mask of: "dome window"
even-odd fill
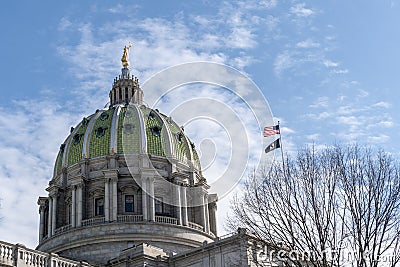
[[[104,216],[104,199],[102,198],[96,198],[95,201],[95,216]]]
[[[154,111],[150,111],[149,115],[148,116],[149,118],[154,119],[155,118],[155,114]]]
[[[164,206],[163,199],[162,197],[158,197],[156,196],[154,200],[155,200],[155,213],[158,215],[163,215],[164,213]]]
[[[127,134],[133,134],[134,129],[134,125],[132,124],[124,124],[123,127],[124,133]]]
[[[183,136],[183,134],[182,133],[178,133],[177,136],[178,141],[181,142],[182,142]]]
[[[159,136],[161,135],[161,128],[158,126],[154,126],[150,128],[152,129],[151,130],[153,135],[158,137]]]
[[[104,136],[107,129],[107,127],[100,127],[102,126],[98,127],[95,131],[97,137],[101,137]]]
[[[60,149],[61,153],[63,153],[65,148],[65,144],[61,144]]]
[[[107,120],[109,116],[107,113],[108,112],[104,112],[100,115],[100,119],[103,121]]]
[[[134,196],[132,195],[125,195],[125,212],[134,212]]]
[[[88,120],[85,116],[82,120],[81,124],[83,125],[81,126],[86,126],[88,124]]]
[[[82,135],[77,133],[77,135],[76,133],[73,137],[73,144],[75,145],[79,144],[81,139]]]

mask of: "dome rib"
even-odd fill
[[[173,138],[167,123],[165,119],[163,117],[159,112],[155,110],[156,115],[160,118],[163,124],[163,131],[167,132],[166,137],[168,145],[168,146],[165,147],[165,153],[167,157],[173,157],[174,153],[174,146],[172,143],[172,138]]]
[[[118,139],[117,141],[118,135],[118,130],[119,118],[121,111],[121,107],[119,104],[115,109],[113,115],[111,127],[110,132],[110,154],[112,154],[117,153],[118,149]]]
[[[81,123],[79,123],[70,134],[67,139],[66,144],[66,145],[63,157],[62,164],[63,167],[68,167],[69,165],[69,155],[71,151],[71,146],[72,140],[74,135],[78,133],[79,128],[81,127]]]
[[[188,164],[192,169],[193,167],[193,155],[192,148],[193,150],[192,143],[186,135],[183,135],[186,141],[187,148],[189,153],[188,154]]]
[[[173,136],[173,140],[174,152],[173,157],[177,159],[179,161],[189,166],[190,158],[190,156],[188,152],[189,150],[189,144],[186,138],[184,137],[185,135],[181,128],[171,119],[167,124],[168,127]]]
[[[97,120],[102,112],[104,112],[104,110],[98,110],[92,117],[88,124],[88,125],[85,132],[83,145],[82,150],[82,158],[87,158],[91,155],[89,155],[90,147],[90,141],[92,133],[93,128]]]
[[[147,153],[147,142],[146,125],[143,116],[142,112],[140,111],[138,106],[136,105],[130,105],[129,107],[133,106],[136,112],[139,123],[141,133],[140,136],[141,137],[140,142],[141,153]]]

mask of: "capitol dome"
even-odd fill
[[[137,78],[130,74],[129,63],[124,52],[122,73],[115,79],[109,94],[110,98],[109,106],[83,118],[71,131],[60,147],[55,163],[53,176],[47,189],[49,193],[47,197],[39,197],[38,201],[40,218],[38,250],[53,253],[76,260],[83,260],[100,264],[105,264],[126,249],[145,243],[162,249],[167,253],[177,253],[201,246],[205,242],[212,242],[217,235],[216,226],[216,195],[208,193],[209,186],[201,171],[200,161],[194,145],[185,134],[183,129],[169,117],[143,103],[143,94]]]

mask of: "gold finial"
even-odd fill
[[[128,59],[129,55],[129,51],[132,46],[132,44],[133,43],[129,42],[128,46],[124,46],[124,49],[123,54],[121,60],[123,68],[124,67],[128,67],[130,65]]]

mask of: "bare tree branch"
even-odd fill
[[[371,149],[362,149],[356,145],[348,148],[336,146],[317,151],[313,147],[300,150],[294,159],[288,157],[285,161],[285,171],[278,162],[269,169],[254,173],[247,179],[243,195],[235,197],[232,203],[233,217],[228,220],[228,227],[233,229],[239,226],[248,228],[272,249],[284,249],[297,252],[302,255],[313,255],[307,258],[307,264],[315,266],[341,266],[345,264],[357,266],[395,266],[400,261],[400,174],[398,164],[382,150],[374,154]],[[304,259],[290,259],[290,264],[304,267]],[[383,256],[392,256],[384,262]]]

